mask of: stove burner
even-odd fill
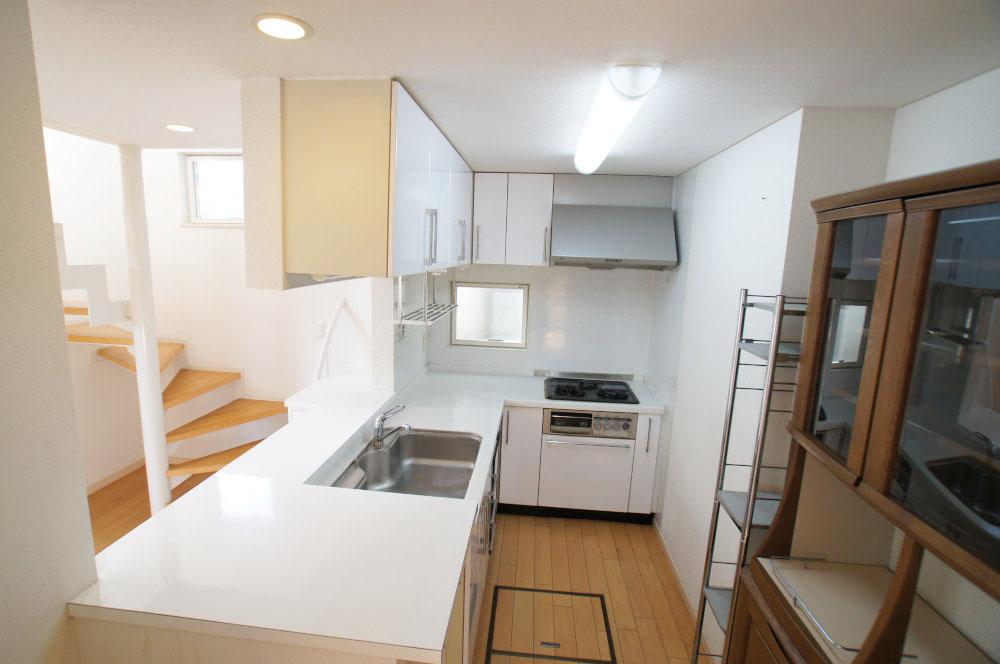
[[[610,402],[634,404],[640,403],[626,382],[589,379],[557,378],[546,378],[545,383],[545,398],[579,401],[598,402]]]

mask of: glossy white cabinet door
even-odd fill
[[[506,260],[508,173],[475,173],[473,222],[474,222],[472,257],[473,263],[486,264],[504,264]]]
[[[541,455],[538,500],[539,506],[622,512],[627,512],[629,504],[629,494],[635,441],[631,440],[546,434],[540,437]]]
[[[395,81],[392,87],[395,105],[394,146],[395,170],[392,227],[392,275],[405,275],[419,273],[425,270],[425,237],[429,191],[430,123],[423,112],[402,86]]]
[[[453,149],[441,131],[428,120],[430,124],[430,194],[428,207],[431,211],[430,216],[430,237],[431,259],[429,268],[434,270],[445,269],[454,265],[453,256],[453,244],[454,220],[451,209],[451,174]]]
[[[507,222],[506,245],[506,265],[548,265],[553,195],[553,174],[533,174],[511,173],[508,180]]]
[[[472,231],[473,197],[473,174],[471,169],[458,153],[452,147],[451,194],[451,213],[454,219],[453,230],[453,260],[455,265],[468,265],[471,261]]]
[[[543,412],[540,408],[509,407],[505,412],[504,436],[502,442],[500,481],[500,502],[509,504],[538,506],[540,446]]]
[[[643,415],[639,417],[637,424],[637,436],[632,468],[631,485],[628,508],[628,512],[647,514],[652,513],[652,507],[659,438],[660,417]]]

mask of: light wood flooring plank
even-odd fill
[[[538,518],[506,514],[498,516],[495,549],[488,568],[482,616],[478,627],[474,664],[485,662],[493,589],[496,585],[602,594],[605,602],[616,658],[623,664],[687,664],[691,638],[685,630],[694,629],[683,592],[653,526],[558,518]],[[494,632],[494,648],[540,655],[604,659],[610,658],[601,604],[598,598],[525,592],[500,591]],[[499,664],[549,664],[553,661],[536,657],[494,656],[492,662]],[[558,648],[541,647],[541,640],[560,644]]]

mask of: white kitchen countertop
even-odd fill
[[[436,371],[428,371],[394,399],[394,393],[351,389],[328,382],[307,389],[285,402],[294,409],[316,404],[277,432],[98,555],[98,581],[70,602],[70,615],[232,635],[420,661],[436,661],[442,647],[476,509],[486,483],[503,405],[659,414],[664,411],[641,382],[631,384],[641,404],[591,404],[543,399],[543,377]],[[389,423],[475,433],[483,439],[466,498],[462,500],[318,486],[304,483],[320,466],[345,465],[363,446],[374,417],[394,401],[408,406]]]

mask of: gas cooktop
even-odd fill
[[[637,404],[640,403],[626,381],[567,378],[545,378],[545,397],[548,399],[593,402]]]

